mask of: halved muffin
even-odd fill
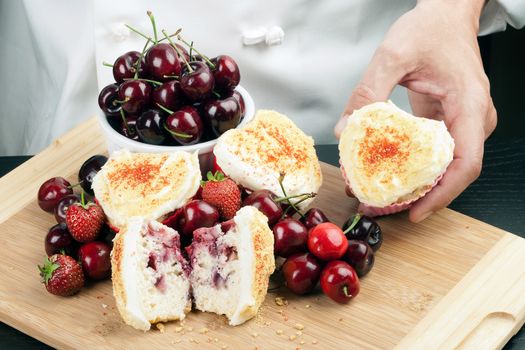
[[[242,128],[232,129],[220,136],[214,149],[216,162],[223,172],[237,183],[251,190],[267,189],[282,197],[283,195],[279,182],[280,173],[284,173],[283,185],[288,196],[317,192],[322,182],[322,176],[319,162],[314,147],[313,139],[305,134],[287,117],[277,112],[268,110],[259,110],[252,121]],[[312,200],[308,199],[301,203],[300,207],[306,207]]]
[[[104,211],[111,225],[118,228],[126,224],[127,219],[134,216],[142,216],[149,219],[160,220],[167,214],[184,205],[195,195],[200,185],[201,175],[197,153],[178,152],[153,154],[149,153],[132,153],[126,150],[120,150],[112,154],[106,163],[94,178],[92,186],[96,197]]]
[[[353,112],[349,119],[340,137],[339,148],[341,169],[347,184],[360,203],[359,211],[369,216],[386,215],[406,209],[415,201],[430,191],[442,177],[453,158],[454,141],[443,122],[414,116],[400,109],[390,101],[373,103]]]
[[[112,277],[113,291],[118,309],[125,323],[137,329],[147,331],[151,325],[157,322],[184,319],[187,312],[191,310],[189,271],[189,265],[181,253],[179,234],[174,230],[155,221],[141,217],[132,217],[115,238],[112,253]]]
[[[275,264],[273,250],[273,235],[267,224],[267,217],[254,207],[247,206],[240,209],[232,220],[210,228],[203,228],[195,230],[193,242],[187,249],[191,267],[190,279],[195,306],[198,310],[227,315],[230,325],[238,325],[255,316],[266,295],[270,274],[274,272]]]

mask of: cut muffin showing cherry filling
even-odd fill
[[[127,324],[144,331],[149,330],[151,324],[163,321],[182,319],[191,308],[190,296],[189,265],[181,254],[179,234],[174,230],[155,221],[139,217],[133,217],[128,222],[127,226],[115,238],[112,256],[112,273],[113,289],[119,311],[122,317]]]
[[[254,207],[247,206],[240,209],[232,220],[210,228],[202,228],[194,231],[193,242],[187,249],[191,266],[190,278],[195,306],[198,310],[227,315],[230,325],[238,325],[255,316],[266,295],[270,273],[274,272],[275,265],[273,253],[273,235],[268,226],[266,216]]]

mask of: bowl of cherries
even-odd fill
[[[167,152],[178,150],[193,152],[198,151],[202,169],[207,170],[211,168],[211,152],[219,136],[230,129],[245,125],[253,118],[255,109],[253,100],[248,92],[239,85],[241,74],[238,66],[233,58],[227,55],[220,55],[210,58],[194,47],[193,42],[189,42],[183,38],[180,29],[169,35],[164,29],[158,34],[153,15],[148,12],[153,28],[153,36],[151,37],[130,26],[127,27],[145,39],[145,44],[141,51],[129,51],[116,58],[113,64],[103,63],[112,68],[114,81],[101,89],[98,99],[100,108],[99,121],[107,140],[109,153],[124,148],[134,152]]]

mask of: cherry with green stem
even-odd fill
[[[202,119],[199,114],[196,108],[192,106],[185,106],[174,112],[157,103],[159,108],[160,108],[169,114],[164,125],[164,127],[176,141],[183,145],[189,145],[199,142],[204,132]]]
[[[189,72],[193,72],[193,71],[192,67],[191,67],[183,54],[177,46],[171,39],[169,35],[167,34],[166,30],[163,29],[161,32],[162,32],[166,39],[176,51],[178,55],[183,61],[187,68]],[[174,35],[178,35],[180,33],[181,29],[178,29]]]

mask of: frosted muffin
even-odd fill
[[[414,116],[400,109],[390,101],[373,103],[353,112],[349,119],[340,137],[339,150],[341,169],[347,184],[360,203],[359,211],[370,216],[386,215],[407,209],[412,203],[425,195],[438,183],[453,158],[454,141],[443,122]]]

